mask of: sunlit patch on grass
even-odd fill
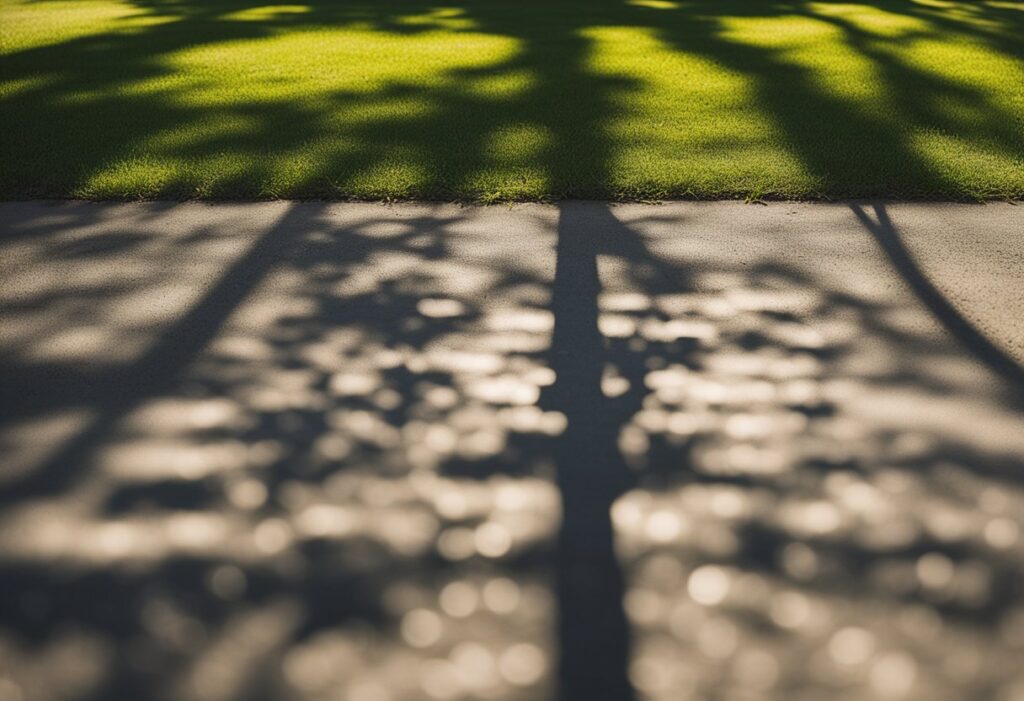
[[[0,2],[0,54],[84,38],[115,29],[125,31],[150,27],[173,20],[141,13],[131,3],[106,0],[65,0],[45,3],[45,7],[29,3]]]
[[[480,193],[479,200],[484,203],[513,202],[543,198],[549,189],[546,173],[542,169],[535,167],[516,168],[500,167],[484,168],[482,173],[472,179],[471,184],[473,190]]]
[[[177,198],[232,198],[239,188],[244,188],[261,198],[277,197],[288,188],[309,181],[305,178],[294,177],[297,169],[305,177],[307,166],[300,161],[281,161],[280,166],[284,175],[270,172],[276,161],[267,161],[259,165],[248,164],[237,152],[221,151],[208,154],[199,161],[185,159],[148,156],[128,156],[106,168],[88,181],[74,196],[89,199],[124,199],[168,197]]]
[[[487,147],[488,155],[500,157],[518,152],[518,157],[524,160],[530,160],[542,155],[545,148],[549,145],[551,135],[545,134],[545,128],[527,124],[501,126],[491,136]]]
[[[911,135],[910,139],[917,152],[930,161],[933,167],[962,183],[966,192],[974,199],[1009,198],[1024,188],[1024,153],[1015,159],[1008,157],[994,147],[984,149],[960,136],[935,130],[925,130]],[[1007,184],[993,187],[993,182]]]
[[[854,3],[845,4],[839,3],[809,3],[808,8],[813,14],[822,18],[836,18],[849,23],[851,27],[879,37],[895,38],[928,33],[931,29],[929,22],[921,18]]]
[[[260,7],[252,7],[223,15],[223,19],[234,21],[264,21],[295,16],[309,13],[312,9],[307,5],[272,5]]]
[[[99,171],[73,193],[74,196],[89,199],[141,197],[155,197],[165,192],[170,184],[178,181],[180,177],[179,169],[182,165],[174,160],[152,157],[132,157],[117,162]]]
[[[537,84],[536,76],[525,70],[514,70],[480,76],[467,85],[460,87],[472,95],[495,100],[507,100],[527,92]]]
[[[976,2],[963,1],[923,0],[914,0],[914,4],[922,8],[931,22],[948,26],[950,20],[963,23],[965,25],[999,34],[1010,28],[1002,19],[991,16],[987,10],[993,9],[998,11],[1013,10],[1021,10],[1020,3]]]
[[[1018,11],[1024,13],[1024,7],[1021,3],[1010,0],[986,0],[979,4],[989,7],[1001,9],[1005,9]]]
[[[168,130],[156,135],[147,142],[146,149],[156,153],[172,153],[181,149],[201,148],[202,143],[215,143],[220,140],[242,137],[258,126],[257,119],[237,114],[225,114],[215,121],[190,125],[186,128]]]
[[[775,194],[806,178],[806,172],[798,159],[789,154],[778,154],[778,131],[769,114],[759,108],[753,96],[755,85],[747,76],[699,54],[675,51],[651,31],[617,27],[589,31],[586,35],[595,42],[589,66],[596,75],[630,76],[639,81],[638,89],[624,94],[615,101],[616,114],[606,125],[606,134],[621,147],[611,156],[615,191],[626,198],[649,196],[659,197],[680,190],[692,195],[729,180],[728,195],[755,191],[761,194]],[[661,169],[663,177],[655,178],[650,174]]]
[[[629,4],[635,6],[662,10],[677,9],[683,4],[672,0],[629,0]]]
[[[375,92],[397,81],[422,89],[444,84],[450,71],[483,67],[504,61],[514,54],[518,42],[512,39],[484,34],[459,34],[459,51],[453,52],[440,34],[432,32],[407,36],[398,36],[359,30],[335,30],[318,29],[291,32],[248,40],[236,40],[202,45],[177,52],[166,62],[176,79],[193,86],[186,99],[194,103],[209,105],[242,99],[260,102],[277,97],[308,99],[332,91]]]
[[[22,92],[33,91],[43,89],[48,82],[46,78],[38,77],[2,82],[0,82],[0,99],[11,97]]]
[[[389,118],[397,122],[408,121],[429,116],[437,107],[425,96],[405,96],[376,100],[371,100],[346,106],[347,99],[339,98],[337,105],[337,115],[340,121],[338,126],[348,125],[350,127],[361,124],[372,123],[378,120]]]
[[[432,11],[421,14],[410,14],[396,18],[396,25],[401,26],[432,28],[452,30],[467,30],[475,28],[476,24],[473,20],[466,16],[466,12],[462,8],[438,8]]]
[[[765,31],[764,21],[731,18],[723,21],[725,38],[746,46],[761,46],[773,48],[778,61],[807,70],[810,79],[818,83],[822,93],[837,99],[850,100],[852,109],[868,110],[876,108],[884,85],[876,65],[845,41],[842,29],[816,19],[800,17],[775,20],[771,23],[771,31]]]
[[[413,158],[392,158],[375,164],[354,176],[335,184],[339,194],[351,193],[355,196],[371,199],[403,198],[415,196],[423,193],[425,184],[432,182],[434,176],[424,167],[417,164]]]

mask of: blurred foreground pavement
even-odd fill
[[[619,700],[1024,699],[1024,208],[1009,205],[673,203],[659,206],[586,203],[481,207],[274,202],[254,204],[2,204],[0,218],[0,701],[190,701]]]

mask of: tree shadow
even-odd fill
[[[910,39],[942,37],[951,28],[940,24],[896,40],[868,31],[845,18],[800,1],[751,5],[741,2],[717,5],[714,13],[701,3],[685,5],[676,12],[666,11],[655,29],[676,51],[703,56],[738,73],[751,82],[756,104],[781,133],[787,148],[815,178],[818,193],[841,192],[848,197],[919,198],[931,192],[949,192],[951,185],[949,167],[927,160],[914,143],[915,132],[974,134],[986,148],[999,150],[1022,139],[983,91],[911,65],[901,54]],[[830,79],[822,69],[799,60],[793,49],[765,47],[732,38],[727,19],[747,17],[801,17],[840,29],[845,43],[870,68],[871,80],[879,99],[861,102],[822,87]],[[894,185],[907,173],[917,189],[910,190]],[[930,19],[930,14],[908,11],[909,16]],[[901,9],[885,3],[876,5],[897,13]]]
[[[70,396],[88,403],[95,413],[90,425],[23,480],[8,483],[0,495],[0,504],[7,505],[43,495],[63,492],[99,443],[107,437],[113,426],[142,402],[169,389],[179,374],[216,335],[226,319],[253,290],[289,243],[289,235],[304,228],[294,217],[316,217],[317,213],[304,208],[287,214],[226,271],[211,290],[188,313],[153,342],[148,351],[129,366],[118,368],[116,373],[82,374],[76,368],[54,372],[53,368],[26,374],[20,370],[5,376],[12,401],[4,406],[4,420],[15,421],[37,412],[54,409],[53,402],[66,402]]]
[[[618,123],[639,127],[630,96],[648,89],[639,80],[596,67],[597,29],[629,29],[657,36],[679,56],[705,59],[749,83],[752,97],[743,105],[780,133],[784,148],[811,177],[808,195],[989,197],[1005,195],[980,182],[967,188],[950,176],[948,164],[928,161],[915,141],[923,134],[944,134],[975,154],[1005,155],[1020,152],[1022,136],[1011,115],[974,81],[935,74],[900,53],[910,42],[965,40],[1019,61],[1020,13],[991,4],[959,4],[945,12],[912,2],[872,2],[865,5],[913,24],[892,36],[875,30],[833,3],[775,2],[694,2],[677,5],[563,2],[525,8],[496,0],[448,8],[413,0],[388,6],[313,2],[297,6],[304,11],[257,14],[275,6],[261,2],[134,2],[141,14],[122,19],[126,27],[5,55],[3,79],[20,87],[3,98],[3,108],[18,139],[4,140],[6,159],[33,169],[12,174],[5,187],[24,196],[77,192],[118,196],[116,172],[156,158],[197,165],[154,180],[145,196],[337,196],[516,199],[541,191],[555,197],[614,198],[642,195],[684,195],[692,183],[681,182],[679,191],[632,181],[624,177],[620,161],[632,147],[661,148],[615,130]],[[443,70],[428,81],[410,82],[384,71],[370,89],[341,89],[300,96],[284,93],[270,102],[248,101],[242,95],[208,105],[188,101],[214,84],[207,78],[182,81],[181,52],[282,37],[288,32],[341,31],[368,26],[400,42],[442,30],[474,40],[504,40],[510,49],[484,65],[465,65]],[[808,32],[833,27],[875,85],[869,96],[849,96],[831,84],[840,78],[794,53],[794,46],[753,41],[731,29],[737,19],[805,18]],[[537,142],[515,164],[492,157],[502,140]],[[721,194],[772,196],[752,173]],[[88,139],[65,124],[118,124],[118,129],[93,130]],[[393,173],[394,184],[382,191],[373,189],[381,172]],[[316,157],[288,159],[316,143]],[[62,168],[51,167],[48,153],[61,153]],[[683,124],[682,128],[702,133],[709,125]],[[131,25],[141,17],[157,20],[138,28]],[[914,190],[898,190],[899,182],[915,182]],[[695,146],[715,150],[711,137]],[[214,176],[195,175],[208,163]],[[521,88],[505,92],[496,86],[512,83]],[[275,82],[269,73],[258,84]]]
[[[873,206],[875,217],[870,216],[861,205],[854,204],[849,206],[864,227],[874,237],[889,260],[918,298],[942,324],[947,331],[971,353],[992,370],[1014,385],[1018,391],[1024,390],[1024,368],[1013,358],[990,340],[967,320],[932,282],[917,263],[902,241],[899,233],[893,224],[884,205],[878,204]]]
[[[292,204],[251,248],[274,256],[237,253],[232,267],[141,358],[169,345],[177,349],[151,379],[106,405],[58,382],[41,389],[58,394],[18,417],[40,421],[70,406],[93,403],[106,418],[67,440],[80,451],[44,479],[29,471],[11,483],[0,537],[4,590],[0,600],[9,676],[33,698],[57,697],[62,683],[83,699],[156,698],[274,699],[337,696],[540,698],[677,698],[685,689],[706,695],[748,693],[785,698],[810,685],[816,693],[840,683],[873,694],[870,669],[845,667],[842,640],[873,640],[881,667],[913,665],[922,690],[941,680],[944,655],[982,648],[978,672],[948,681],[947,699],[1008,684],[1012,644],[1001,620],[1016,620],[1020,567],[1013,554],[1021,447],[1013,436],[1017,406],[933,329],[912,298],[874,289],[884,270],[820,232],[802,238],[770,227],[741,251],[708,212],[684,216],[571,201],[557,208],[388,210],[377,205]],[[111,294],[105,279],[139,266],[113,263],[146,254],[152,240],[116,247],[100,232],[96,252],[55,273],[94,284],[89,303],[100,310]],[[58,234],[74,223],[40,208],[41,227],[4,246],[39,245],[36,266],[69,247],[94,248]],[[29,287],[10,320],[48,314],[46,286]],[[29,351],[48,345],[40,338],[17,349],[6,376],[38,376]],[[942,637],[915,637],[915,624],[939,620]],[[172,246],[202,246],[205,237],[180,236]],[[150,295],[145,281],[131,278],[131,296]]]
[[[941,660],[980,636],[993,671],[960,677],[935,695],[992,689],[1006,680],[1007,635],[997,631],[1000,616],[1016,622],[1013,508],[993,493],[1020,489],[1013,441],[984,447],[927,410],[948,394],[972,401],[1003,420],[941,341],[901,325],[906,309],[840,289],[791,263],[661,256],[639,231],[658,222],[622,222],[612,210],[568,202],[559,208],[556,241],[542,225],[522,241],[496,241],[472,215],[433,212],[403,222],[374,210],[351,227],[336,228],[328,205],[298,205],[137,360],[111,371],[30,363],[5,370],[6,419],[31,420],[83,405],[97,413],[42,466],[6,482],[0,499],[12,521],[5,544],[3,619],[39,698],[57,695],[30,661],[78,660],[78,677],[53,674],[87,698],[207,698],[264,699],[345,694],[354,699],[456,694],[585,699],[679,698],[683,692],[788,694],[811,682],[801,662],[835,646],[841,653],[815,667],[825,689],[852,683],[841,643],[864,641],[864,625],[911,651],[921,678],[942,679]],[[38,163],[31,177],[14,173],[23,194],[64,193],[151,149],[193,162],[219,152],[267,154],[251,171],[224,171],[217,183],[167,180],[152,195],[338,195],[392,160],[430,174],[408,184],[408,195],[450,198],[471,191],[515,200],[518,178],[542,179],[556,196],[608,197],[620,144],[609,132],[637,82],[596,71],[590,28],[629,27],[653,31],[679,53],[703,57],[749,79],[755,102],[822,190],[886,196],[899,172],[932,191],[950,192],[948,175],[921,158],[901,120],[923,129],[971,131],[975,146],[1013,153],[1021,138],[992,104],[979,119],[939,106],[985,104],[982,92],[919,71],[855,27],[806,3],[697,2],[661,9],[624,3],[470,4],[457,7],[474,32],[513,39],[516,51],[490,65],[455,69],[430,86],[391,81],[374,91],[217,108],[245,127],[162,145],[158,138],[210,112],[185,106],[174,89],[126,99],[123,85],[170,76],[169,57],[185,49],[269,37],[284,29],[368,25],[407,38],[434,26],[429,2],[395,4],[308,3],[306,13],[240,23],[226,17],[262,2],[135,2],[141,11],[169,20],[130,32],[108,32],[4,56],[3,79],[29,84],[3,99],[20,139],[4,140],[5,159]],[[793,15],[829,24],[875,69],[889,114],[859,111],[821,86],[817,74],[776,48],[745,43],[724,31],[729,17]],[[1019,57],[1020,15],[992,6],[970,6],[990,24],[965,23],[912,3],[871,3],[927,21],[933,36],[964,34]],[[321,134],[336,136],[327,156],[286,193],[267,192],[274,160]],[[109,261],[141,245],[132,235],[52,248],[53,256]],[[510,167],[488,156],[494,137],[515,138],[523,124],[546,134],[530,157]],[[923,611],[953,633],[934,648],[880,618]],[[524,89],[496,100],[482,85],[522,75]],[[929,292],[924,299],[960,337],[971,337]],[[875,231],[903,271],[911,270],[883,226]],[[598,279],[601,258],[615,262],[616,289]],[[86,139],[67,124],[118,125]],[[878,341],[879,350],[843,334],[843,324]],[[560,642],[546,641],[546,622],[556,612]],[[39,155],[42,144],[62,159],[63,171]],[[119,283],[91,288],[97,300],[113,294]],[[881,668],[906,671],[906,655]],[[47,309],[45,295],[24,306]]]

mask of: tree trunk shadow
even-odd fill
[[[597,261],[600,234],[588,226],[581,208],[568,204],[560,206],[556,270],[552,298],[554,328],[549,363],[558,376],[548,396],[551,406],[566,414],[568,427],[556,446],[557,480],[563,510],[556,565],[559,618],[561,698],[565,701],[593,700],[629,701],[635,697],[627,675],[630,650],[629,629],[622,605],[623,575],[616,556],[610,512],[614,500],[631,486],[631,475],[617,448],[617,436],[623,419],[618,408],[602,394],[601,383],[606,354],[598,325],[598,297],[600,290]]]

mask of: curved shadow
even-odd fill
[[[902,241],[883,203],[871,205],[877,219],[872,219],[861,205],[852,203],[849,207],[864,227],[875,239],[896,270],[918,298],[953,337],[967,350],[993,371],[1009,382],[1017,392],[1024,392],[1024,368],[1012,357],[1000,348],[970,323],[931,281],[914,259]]]

